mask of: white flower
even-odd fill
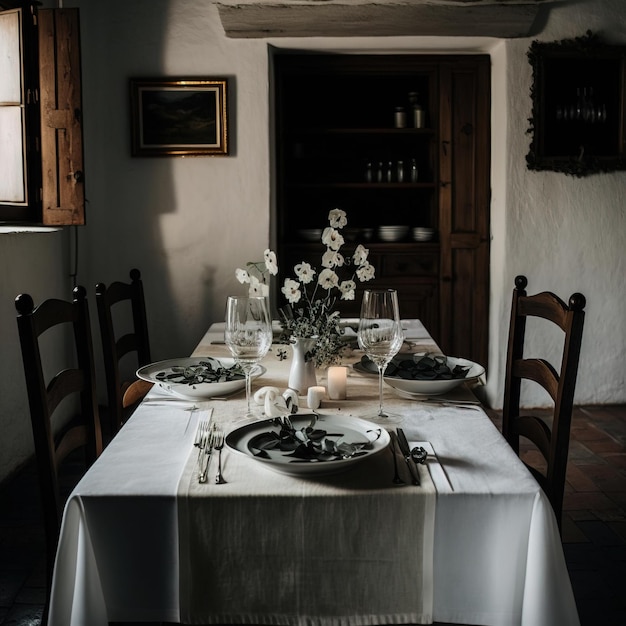
[[[294,269],[296,274],[298,278],[303,284],[307,284],[311,283],[316,272],[317,271],[313,270],[310,264],[305,262],[296,265]]]
[[[359,244],[355,250],[352,257],[354,263],[359,266],[363,265],[367,261],[369,250],[365,248],[362,244]]]
[[[318,283],[323,289],[329,290],[333,288],[338,286],[338,277],[335,272],[328,268],[323,270],[320,274],[318,278]]]
[[[264,250],[264,259],[266,268],[272,275],[276,275],[278,272],[277,258],[275,253],[269,249]]]
[[[254,276],[250,276],[249,296],[262,296],[264,297],[269,296],[269,286],[261,282],[258,278]]]
[[[240,268],[236,268],[236,277],[239,282],[243,284],[245,283],[249,283],[250,281],[250,277],[249,273],[245,270]]]
[[[370,280],[374,278],[375,272],[375,268],[368,261],[366,263],[360,266],[356,273],[357,276],[361,282],[365,282]]]
[[[340,313],[336,308],[337,302],[355,300],[357,283],[371,280],[374,276],[374,268],[368,261],[369,250],[358,244],[352,256],[341,254],[341,248],[345,242],[340,230],[348,223],[345,212],[336,208],[328,213],[329,225],[323,231],[321,240],[325,247],[319,269],[304,260],[294,266],[295,279],[286,277],[280,291],[290,306],[279,307],[283,337],[319,337],[314,347],[308,354],[320,368],[338,361],[345,345],[340,338],[341,332],[339,325]],[[278,273],[277,255],[269,248],[264,251],[262,261],[247,262],[246,270],[236,269],[236,276],[240,283],[249,283],[249,294],[269,297],[270,276]],[[347,276],[341,282],[338,274],[346,272]]]
[[[356,283],[351,280],[342,281],[339,285],[339,289],[341,293],[341,300],[354,300],[355,298]]]
[[[330,225],[334,228],[343,228],[347,223],[346,213],[342,210],[338,209],[334,209],[329,212],[328,218]]]
[[[323,254],[321,263],[323,267],[330,268],[336,267],[340,267],[344,265],[344,257],[337,251],[331,249],[327,249],[327,251]]]
[[[325,245],[333,250],[338,250],[344,243],[344,239],[342,235],[338,231],[331,227],[326,227],[323,232],[322,237],[322,241]]]
[[[301,299],[300,283],[291,279],[285,279],[284,286],[280,289],[290,304],[296,303]]]

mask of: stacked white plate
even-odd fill
[[[433,238],[434,232],[433,228],[417,227],[412,228],[412,236],[414,241],[420,242],[424,242],[429,241]]]
[[[398,241],[404,239],[407,235],[409,230],[409,226],[405,225],[386,225],[378,227],[378,234],[379,238],[383,241],[389,242],[393,242]]]

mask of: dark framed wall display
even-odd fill
[[[532,170],[550,170],[580,177],[595,173],[626,169],[625,138],[626,113],[624,109],[626,47],[605,44],[589,31],[586,35],[578,38],[548,43],[533,42],[527,55],[533,69],[533,81],[531,93],[533,108],[530,130],[532,140],[527,159],[528,168]]]
[[[132,156],[175,156],[228,155],[227,81],[223,79],[150,79],[132,78],[130,82],[132,132]]]

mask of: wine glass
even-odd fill
[[[404,339],[399,314],[397,291],[392,289],[384,290],[365,290],[363,297],[357,336],[359,345],[365,353],[377,366],[379,375],[379,408],[376,417],[386,421],[397,421],[397,417],[385,412],[383,408],[383,375],[388,364],[399,351]]]
[[[247,417],[254,417],[250,407],[251,385],[251,373],[257,363],[267,354],[272,342],[272,326],[265,297],[249,297],[229,296],[227,300],[225,326],[225,342],[234,358],[244,372],[246,380]]]

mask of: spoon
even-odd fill
[[[428,456],[428,452],[422,447],[415,446],[411,451],[411,456],[413,460],[416,464],[424,464]]]

